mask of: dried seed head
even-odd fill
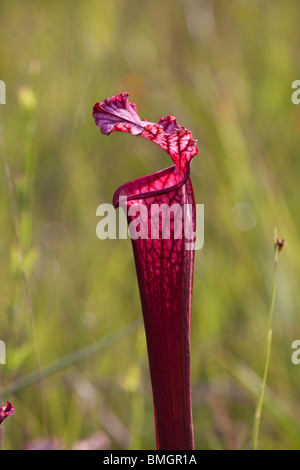
[[[284,249],[286,245],[286,238],[284,238],[280,239],[277,235],[277,230],[275,227],[274,233],[274,237],[275,241],[274,246],[275,260],[277,263],[279,256],[279,255]]]

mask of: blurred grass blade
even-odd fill
[[[41,379],[44,379],[58,372],[83,360],[105,349],[123,339],[138,329],[137,328],[142,325],[142,320],[137,320],[121,330],[97,341],[90,345],[72,353],[60,359],[45,367],[41,368],[39,372],[33,372],[18,380],[3,390],[2,397],[5,399],[15,393],[36,383]]]
[[[15,181],[11,169],[7,150],[5,136],[0,115],[0,143],[7,184],[11,207],[12,216],[14,227],[18,253],[18,260],[24,289],[27,313],[29,318],[29,322],[34,353],[35,357],[37,372],[39,379],[40,394],[43,424],[46,431],[48,427],[48,423],[46,411],[46,404],[45,393],[41,379],[39,375],[40,371],[40,356],[37,341],[34,321],[33,308],[33,304],[30,291],[28,278],[24,268],[24,252],[22,242],[21,232],[20,215],[18,211],[17,196],[15,189]]]

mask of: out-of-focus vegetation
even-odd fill
[[[115,189],[122,183],[170,165],[169,157],[149,142],[124,135],[102,136],[92,120],[93,103],[127,90],[131,101],[137,103],[140,115],[153,122],[170,113],[198,139],[200,154],[193,160],[192,177],[197,203],[205,203],[205,246],[196,255],[192,328],[192,388],[196,449],[246,449],[250,444],[258,382],[262,369],[273,269],[273,230],[276,225],[280,236],[287,237],[287,247],[280,260],[271,359],[258,447],[265,449],[296,449],[300,444],[299,367],[291,362],[291,342],[300,337],[299,310],[300,247],[299,240],[300,107],[291,103],[291,83],[300,77],[299,44],[299,1],[167,0],[163,2],[72,0],[50,1],[0,2],[0,79],[6,82],[6,104],[1,106],[0,117],[15,196],[12,200],[1,146],[0,197],[0,339],[6,343],[6,364],[0,366],[2,403],[7,398],[15,404],[16,413],[4,423],[4,449],[23,449],[35,438],[50,436],[59,440],[58,446],[67,449],[99,430],[107,437],[104,445],[116,449],[155,449],[153,409],[143,324],[85,358],[17,390],[15,384],[30,373],[40,370],[65,356],[123,330],[142,316],[130,240],[98,240],[96,236],[96,207],[110,201]],[[17,216],[19,244],[13,223]]]

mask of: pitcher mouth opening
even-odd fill
[[[175,165],[162,170],[147,176],[143,176],[134,180],[124,184],[118,188],[114,194],[113,199],[113,204],[116,209],[122,204],[127,201],[148,199],[152,197],[163,195],[177,190],[184,185],[187,181],[190,175],[190,163],[188,163],[186,171],[181,179]],[[133,185],[137,187],[140,181],[142,183],[143,180],[147,180],[148,183],[151,178],[153,178],[153,181],[157,181],[166,176],[173,175],[179,179],[178,183],[172,184],[168,186],[158,189],[154,189],[150,191],[134,192],[129,191]]]

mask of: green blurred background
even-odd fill
[[[205,204],[205,245],[196,254],[191,342],[192,394],[196,449],[247,449],[250,444],[258,382],[262,371],[273,270],[273,230],[276,225],[279,235],[287,238],[287,247],[281,256],[275,308],[273,345],[259,443],[262,449],[293,449],[300,448],[299,367],[291,362],[291,342],[300,338],[299,307],[300,248],[299,243],[299,155],[300,107],[291,103],[292,82],[300,78],[299,43],[299,1],[222,0],[109,1],[83,0],[7,2],[0,0],[0,79],[6,83],[6,104],[1,106],[0,237],[0,339],[6,343],[6,364],[0,365],[2,405],[6,398],[14,403],[17,412],[3,424],[2,443],[3,449],[23,449],[38,438],[55,438],[57,448],[70,449],[77,441],[95,435],[99,447],[115,449],[155,449],[155,437],[152,399],[144,331],[141,322],[129,332],[125,329],[142,316],[130,240],[98,240],[96,236],[96,206],[110,201],[119,184],[170,165],[169,156],[147,141],[120,134],[103,137],[92,119],[93,104],[125,90],[137,105],[140,116],[154,122],[169,114],[176,116],[179,123],[191,130],[199,145],[199,155],[193,159],[192,178],[197,203]],[[109,336],[112,342],[77,363],[75,354],[62,371],[61,358]],[[21,379],[55,362],[54,370],[40,383],[35,376],[27,385]],[[10,196],[9,181],[13,184],[15,200]],[[13,221],[17,216],[19,243]]]

